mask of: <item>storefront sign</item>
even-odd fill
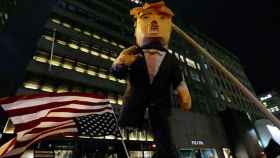
[[[204,145],[204,142],[199,140],[195,140],[190,142],[192,143],[190,144],[195,145]]]

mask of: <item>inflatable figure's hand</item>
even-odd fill
[[[191,97],[189,92],[187,88],[185,88],[181,87],[183,88],[178,88],[177,93],[180,106],[182,111],[185,112],[189,111],[191,108]]]
[[[114,63],[115,64],[123,64],[127,66],[131,65],[137,58],[138,56],[139,58],[139,54],[135,54],[135,53],[137,50],[137,46],[133,45],[133,46],[127,48],[122,51]]]

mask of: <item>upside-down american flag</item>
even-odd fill
[[[0,157],[12,157],[19,158],[24,152],[24,151],[34,143],[45,138],[56,135],[80,135],[96,137],[101,136],[110,135],[121,136],[117,129],[116,118],[113,110],[108,100],[97,96],[93,94],[75,93],[62,93],[60,94],[39,94],[27,96],[13,97],[1,100],[0,105],[4,110],[15,127],[16,137],[5,144],[0,149]]]

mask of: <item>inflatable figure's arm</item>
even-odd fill
[[[191,104],[192,102],[189,90],[188,89],[187,85],[185,81],[180,67],[179,64],[176,59],[173,59],[173,75],[172,79],[173,81],[173,85],[176,91],[177,97],[178,95],[178,100],[182,111],[189,111],[191,108]]]
[[[180,106],[182,111],[184,111],[185,112],[190,110],[191,108],[191,97],[187,86],[184,80],[183,80],[177,87],[176,89],[179,101]]]
[[[111,69],[111,73],[117,78],[125,78],[128,72],[129,66],[135,61],[138,56],[135,53],[137,49],[137,47],[136,46],[132,46],[128,48],[123,50],[117,58],[112,65]]]

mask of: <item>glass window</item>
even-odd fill
[[[75,71],[82,73],[84,73],[86,70],[86,64],[85,64],[78,62],[76,66],[75,67]]]
[[[102,41],[103,41],[107,43],[110,42],[105,38],[103,36]]]
[[[117,102],[119,105],[123,105],[123,97],[120,95],[119,94]]]
[[[115,46],[117,46],[117,43],[113,41],[110,43]]]
[[[61,24],[61,21],[58,19],[53,19],[55,18],[51,19],[52,22],[57,24]]]
[[[97,72],[97,67],[93,66],[89,66],[86,72],[88,74],[92,76],[96,76],[97,75],[96,70]]]
[[[81,32],[81,29],[76,27],[73,29],[78,32]]]
[[[109,80],[113,81],[117,81],[117,80],[114,76],[110,75],[109,76]]]
[[[58,93],[62,93],[67,92],[69,91],[68,87],[64,85],[58,87],[56,92]]]
[[[89,53],[90,51],[88,47],[82,46],[81,45],[80,50],[85,53]]]
[[[63,22],[62,25],[67,28],[71,28],[71,25],[67,23]]]
[[[123,49],[126,47],[124,46],[120,44],[119,43],[119,47]]]
[[[89,36],[93,35],[88,31],[84,31],[83,33],[88,36]]]
[[[116,59],[112,57],[111,58],[110,56],[110,59],[113,63]]]
[[[93,55],[98,56],[100,55],[100,53],[94,50],[92,50],[89,52]]]
[[[44,84],[41,88],[42,91],[49,92],[54,92],[54,87],[52,85],[48,84]]]
[[[200,82],[201,81],[198,73],[194,72],[195,71],[190,71],[191,77],[193,80]]]
[[[40,85],[38,81],[26,81],[23,85],[25,88],[30,89],[36,90],[40,88]]]
[[[104,59],[108,59],[110,58],[106,55],[105,54],[101,54],[100,57]]]
[[[66,42],[61,40],[57,40],[57,43],[62,45],[65,46],[68,44]]]
[[[194,61],[188,58],[186,58],[187,65],[195,69],[196,69],[196,65]]]
[[[138,131],[135,129],[133,129],[133,130],[129,132],[129,140],[138,140]]]
[[[57,56],[53,56],[52,59],[49,60],[49,64],[53,65],[54,66],[60,66],[61,64],[61,62],[62,58]]]
[[[38,53],[37,55],[33,57],[33,61],[34,60],[38,62],[47,63],[48,62],[48,58],[49,54],[43,53],[45,54],[41,53]]]
[[[52,42],[53,41],[53,37],[47,35],[43,35],[42,37],[47,40]]]
[[[147,132],[147,141],[154,141],[154,138],[152,133],[151,132]]]
[[[79,46],[75,43],[69,43],[68,46],[73,49],[79,49]]]
[[[118,80],[119,83],[126,84],[126,80],[122,79],[123,80]]]
[[[69,59],[64,59],[64,61],[62,65],[63,68],[71,70],[73,69],[74,61]]]
[[[92,34],[93,37],[97,39],[101,39],[101,37],[100,36],[96,34]]]
[[[184,61],[185,63],[184,58],[181,54],[180,57],[180,59],[183,63]]]

